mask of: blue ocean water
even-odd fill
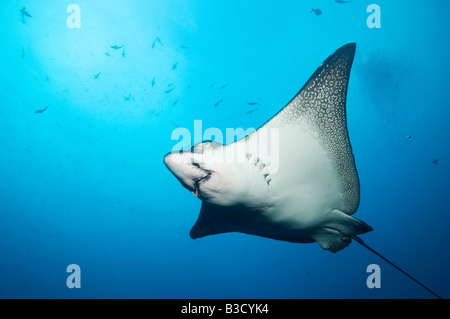
[[[80,28],[69,28],[70,1],[1,1],[0,89],[0,298],[433,298],[431,294],[355,242],[336,254],[322,250],[318,244],[295,244],[236,233],[191,240],[188,234],[198,215],[201,202],[181,186],[164,165],[162,159],[179,141],[171,139],[174,129],[182,127],[194,132],[194,120],[202,120],[202,128],[257,128],[279,111],[296,93],[327,56],[347,42],[358,43],[347,100],[349,131],[361,183],[361,204],[355,216],[372,225],[374,231],[361,236],[367,243],[447,299],[450,295],[450,284],[448,180],[450,176],[449,119],[449,60],[448,1],[364,0],[343,4],[330,0],[294,1],[215,0],[207,1],[143,0],[75,1],[80,10]],[[381,288],[368,289],[366,267],[377,263],[381,269]],[[81,269],[81,288],[68,289],[66,267],[76,263]],[[379,4],[381,28],[368,28],[368,5]],[[311,8],[319,8],[323,14],[311,13]]]

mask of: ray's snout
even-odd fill
[[[181,152],[172,152],[167,154],[166,154],[164,158],[164,163],[169,170],[170,170],[178,179],[180,175],[186,174],[187,169],[188,171],[188,166],[191,161],[186,155]]]
[[[181,165],[183,158],[182,153],[178,152],[173,152],[166,154],[164,157],[164,163],[169,170],[173,173],[174,173],[174,168],[176,171],[177,166]]]
[[[201,178],[206,173],[196,166],[193,165],[192,153],[186,152],[172,152],[165,155],[164,160],[165,165],[180,182],[183,186],[192,192],[196,191],[196,186],[195,181]]]

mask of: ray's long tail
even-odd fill
[[[396,265],[376,251],[367,245],[362,239],[355,235],[356,236],[352,236],[352,240],[353,239],[361,245],[369,250],[391,265],[398,270],[418,284],[424,288],[432,294],[439,299],[443,299],[440,296],[430,289],[416,279],[405,271]]]

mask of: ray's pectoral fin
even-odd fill
[[[203,201],[202,204],[200,213],[196,223],[195,223],[190,232],[190,237],[193,239],[201,238],[206,236],[229,232],[232,231],[228,226],[226,215],[226,209],[218,206],[213,205]]]
[[[354,236],[368,232],[373,230],[371,226],[362,221],[335,209],[336,210],[331,211],[327,222],[316,230],[312,236],[312,237],[324,250],[328,250],[332,252],[336,252],[346,247],[350,244],[352,236]]]

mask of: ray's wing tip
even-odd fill
[[[356,49],[356,45],[358,45],[354,42],[350,42],[352,43],[348,43],[344,45],[339,49],[337,50],[344,50],[350,52],[354,52]]]
[[[190,234],[190,238],[194,240],[203,237],[199,235],[197,229],[196,230],[196,225],[194,225],[190,231],[189,236]]]
[[[356,48],[356,44],[355,42],[351,42],[339,48],[335,53],[337,55],[345,55],[350,57],[353,58],[355,54]]]
[[[351,42],[347,44],[342,47],[348,47],[349,49],[354,50],[356,49],[356,44],[357,46],[356,42]]]

